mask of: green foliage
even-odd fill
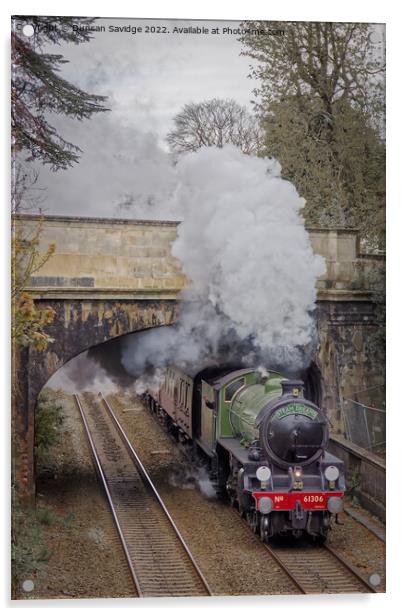
[[[281,163],[283,176],[295,184],[298,191],[306,200],[303,215],[308,226],[359,228],[367,248],[381,248],[385,241],[385,147],[363,112],[343,102],[334,103],[332,115],[323,113],[318,102],[300,101],[295,97],[272,103],[263,123],[266,133],[265,145],[261,154],[276,157]]]
[[[23,506],[15,488],[12,493],[12,520],[11,563],[13,598],[20,588],[23,581],[28,578],[35,575],[42,570],[45,564],[49,559],[51,554],[44,544],[43,534],[41,528],[41,524],[36,515],[35,509],[27,506]]]
[[[43,526],[59,526],[62,528],[72,528],[76,526],[74,515],[72,512],[68,513],[66,516],[61,516],[56,513],[52,510],[47,507],[41,507],[36,508],[35,518]]]
[[[12,597],[17,599],[21,590],[21,585],[24,580],[34,578],[43,573],[44,569],[52,554],[45,544],[44,527],[50,527],[71,528],[75,526],[74,515],[70,513],[62,517],[47,507],[40,506],[36,508],[23,504],[19,497],[17,489],[13,487],[12,494],[12,511],[11,548]]]
[[[35,411],[35,451],[36,461],[39,466],[44,466],[48,461],[50,448],[59,443],[61,438],[61,433],[60,429],[63,423],[63,409],[58,399],[58,394],[49,390],[45,390],[40,394]]]
[[[39,523],[45,526],[50,526],[54,525],[57,520],[57,516],[51,510],[47,508],[41,507],[36,510],[36,518]]]
[[[242,25],[249,30],[241,39],[245,47],[242,53],[253,58],[252,76],[260,81],[255,93],[258,98],[254,103],[265,130],[265,144],[260,153],[265,156],[275,156],[281,164],[284,176],[294,183],[299,192],[306,200],[304,215],[307,225],[325,227],[343,226],[359,228],[368,249],[383,248],[385,231],[385,145],[383,141],[384,100],[383,57],[375,46],[376,31],[368,24],[352,24],[297,22],[246,22]],[[252,29],[281,31],[281,35],[254,35]]]
[[[359,506],[359,501],[358,497],[356,493],[359,489],[361,484],[361,476],[358,471],[354,471],[350,473],[347,479],[347,485],[346,494],[351,498],[353,506]]]
[[[377,322],[377,328],[367,336],[367,348],[370,354],[378,356],[380,361],[385,364],[386,359],[385,355],[386,347],[386,280],[385,269],[373,268],[366,276],[366,284],[372,293],[372,299],[375,306]]]
[[[65,60],[62,55],[46,53],[42,50],[46,45],[67,42],[80,43],[90,40],[90,33],[73,30],[73,24],[89,26],[94,20],[66,17],[30,17],[28,21],[35,27],[35,33],[31,40],[21,36],[19,28],[24,22],[24,18],[14,18],[12,37],[12,82],[11,86],[12,108],[12,143],[14,155],[21,150],[29,152],[29,160],[38,160],[51,166],[53,170],[65,169],[78,161],[80,149],[63,138],[49,122],[49,113],[62,114],[79,120],[90,118],[93,114],[107,110],[102,106],[107,97],[89,94],[62,78],[58,73]]]
[[[259,80],[260,84],[254,93],[261,98],[256,108],[263,112],[275,101],[279,101],[296,96],[300,100],[319,100],[323,112],[333,114],[333,106],[336,101],[347,102],[382,121],[384,97],[384,85],[381,78],[384,70],[384,59],[376,50],[376,33],[370,24],[357,23],[303,22],[280,22],[248,21],[241,25],[249,31],[240,38],[245,47],[242,53],[249,56],[255,60],[252,70],[252,76]],[[263,36],[253,34],[253,29],[271,30],[280,34]]]
[[[74,513],[70,512],[65,516],[58,516],[57,521],[58,525],[62,528],[68,529],[73,528],[78,528],[78,525],[75,519]]]

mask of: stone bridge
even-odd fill
[[[178,262],[171,254],[171,245],[176,236],[178,222],[24,215],[18,215],[13,222],[28,235],[41,225],[39,250],[45,254],[49,244],[56,244],[55,254],[28,280],[27,289],[38,306],[51,306],[57,315],[48,330],[54,341],[43,354],[29,348],[22,351],[19,383],[24,398],[17,410],[16,428],[19,434],[20,455],[17,472],[29,491],[34,485],[33,442],[33,417],[37,396],[52,374],[71,358],[90,347],[127,333],[170,324],[175,321],[178,295],[187,282]],[[369,281],[384,268],[384,257],[361,254],[357,230],[341,230],[309,229],[313,250],[326,258],[327,272],[317,283],[318,299],[316,313],[319,341],[314,361],[306,376],[316,396],[329,415],[335,430],[341,430],[341,400],[368,386],[383,384],[384,372],[379,365],[381,352],[373,351],[372,339],[377,329],[375,308],[369,288]]]

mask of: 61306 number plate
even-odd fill
[[[307,510],[327,510],[327,502],[329,497],[344,497],[344,492],[300,492],[280,493],[258,492],[253,492],[252,494],[256,501],[256,505],[258,506],[258,500],[263,496],[271,498],[274,504],[273,510],[293,510],[296,508],[296,504],[299,500],[302,509]]]

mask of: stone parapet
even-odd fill
[[[133,221],[47,216],[18,216],[15,221],[16,226],[23,226],[25,235],[33,232],[37,225],[41,225],[40,242],[39,250],[45,255],[49,244],[55,244],[55,253],[28,281],[27,289],[35,298],[98,299],[149,299],[173,299],[188,282],[181,269],[180,264],[171,254],[171,246],[176,237],[177,222]]]
[[[40,248],[44,254],[50,244],[55,244],[55,253],[29,281],[27,289],[37,298],[104,298],[111,297],[128,299],[136,297],[145,299],[159,297],[163,299],[175,297],[189,283],[179,263],[171,254],[171,247],[177,235],[178,221],[152,221],[121,219],[23,215],[15,216],[15,226],[24,226],[24,234],[41,224]],[[367,301],[370,296],[370,277],[373,272],[384,270],[386,256],[361,254],[358,230],[350,229],[308,229],[313,251],[325,257],[327,272],[317,280],[318,301]]]

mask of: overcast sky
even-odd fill
[[[240,55],[242,47],[236,34],[223,34],[223,28],[239,28],[239,22],[117,19],[98,19],[95,24],[105,27],[105,32],[95,32],[90,42],[78,45],[70,44],[48,46],[49,53],[61,53],[68,62],[61,67],[61,75],[89,93],[108,96],[107,106],[111,111],[95,115],[89,120],[81,122],[60,116],[51,117],[51,121],[63,137],[83,150],[79,163],[65,171],[52,172],[40,163],[37,167],[40,174],[38,186],[43,189],[40,207],[48,214],[131,217],[169,217],[161,205],[167,202],[175,186],[175,179],[167,152],[166,135],[173,125],[173,118],[185,104],[213,98],[232,98],[252,110],[253,89],[259,84],[249,78],[251,59]],[[173,33],[174,28],[208,28],[209,34]],[[143,32],[110,32],[108,27],[142,27]],[[166,28],[170,34],[145,32],[147,27]],[[380,41],[384,29],[378,26],[376,31]],[[220,34],[211,34],[214,28],[219,28]]]
[[[40,164],[40,186],[45,188],[42,206],[47,213],[100,216],[133,215],[126,209],[125,214],[119,205],[132,196],[143,204],[147,192],[158,191],[160,199],[172,182],[164,153],[167,149],[164,139],[172,124],[172,120],[186,102],[197,102],[214,97],[233,98],[251,109],[252,89],[257,84],[248,78],[250,59],[240,55],[241,47],[236,35],[210,34],[173,34],[173,27],[202,27],[211,28],[238,27],[238,22],[113,19],[102,19],[95,23],[106,26],[106,32],[95,33],[91,42],[78,45],[70,44],[48,48],[51,53],[61,53],[70,62],[62,67],[62,75],[88,92],[108,96],[107,106],[112,110],[84,122],[72,121],[62,117],[51,118],[63,137],[82,148],[83,152],[79,164],[66,171],[51,172]],[[166,26],[171,34],[115,32],[107,32],[109,26]]]

